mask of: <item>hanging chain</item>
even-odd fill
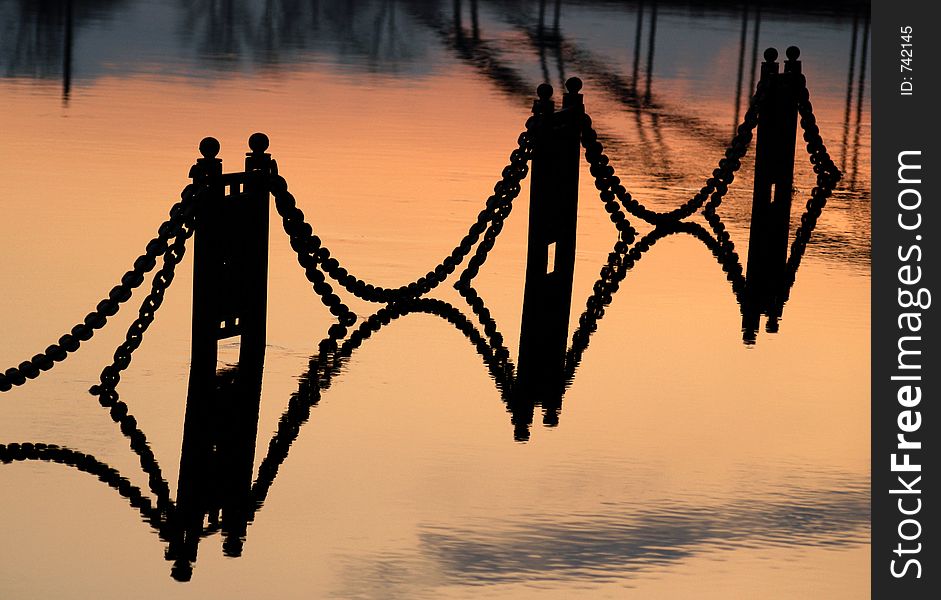
[[[597,132],[592,128],[591,117],[584,115],[582,137],[585,155],[606,210],[623,236],[632,237],[633,228],[629,226],[621,209],[654,225],[680,220],[692,215],[709,200],[709,205],[713,211],[721,202],[739,169],[758,122],[759,106],[764,96],[764,83],[760,82],[742,122],[726,150],[724,158],[720,160],[711,177],[695,196],[681,206],[671,211],[663,213],[650,210],[634,198],[621,182],[598,140]]]

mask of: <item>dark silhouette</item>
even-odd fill
[[[733,121],[733,136],[739,123],[743,78],[745,50],[746,46],[748,19],[748,3],[746,2],[743,7],[742,16],[742,23],[736,83],[736,96],[735,111]]]
[[[742,124],[717,169],[698,194],[673,211],[659,213],[646,208],[621,185],[583,108],[578,78],[569,79],[561,112],[554,112],[549,85],[540,86],[533,113],[485,207],[456,248],[426,275],[398,288],[379,287],[351,275],[314,234],[267,151],[268,139],[262,133],[251,136],[245,172],[222,175],[218,141],[208,137],[199,144],[202,156],[190,171],[193,181],[141,257],[93,313],[43,353],[0,374],[0,392],[25,383],[68,356],[107,322],[162,256],[164,262],[134,324],[92,391],[119,422],[127,408],[119,401],[116,386],[156,313],[190,236],[196,232],[191,397],[211,397],[209,382],[215,376],[218,340],[240,335],[240,360],[250,372],[264,361],[267,265],[267,206],[269,193],[273,194],[286,232],[314,290],[338,320],[330,334],[341,339],[358,318],[335,293],[327,277],[363,300],[386,303],[419,298],[444,281],[468,255],[472,255],[455,285],[474,308],[479,299],[470,286],[495,243],[533,159],[536,171],[531,191],[530,242],[521,334],[519,390],[512,400],[518,405],[545,404],[547,424],[555,424],[564,388],[562,371],[574,372],[564,361],[574,255],[580,139],[606,209],[620,236],[613,255],[624,255],[637,235],[625,212],[657,226],[690,217],[701,207],[726,255],[738,262],[716,210],[741,163],[756,124],[759,135],[746,293],[741,299],[746,342],[754,342],[755,321],[761,313],[769,315],[769,330],[774,331],[806,243],[826,200],[840,176],[825,149],[816,127],[796,49],[791,47],[784,74],[778,74],[775,50],[768,49],[758,90]],[[819,179],[788,259],[787,250],[796,122],[798,110]],[[519,411],[517,438],[525,439],[529,421]],[[529,393],[545,400],[521,400]],[[610,279],[603,269],[602,280]]]
[[[221,145],[213,138],[205,138],[199,145],[202,156],[189,173],[195,185],[204,187],[205,194],[195,211],[192,370],[210,374],[215,372],[218,341],[240,335],[240,360],[253,364],[263,362],[264,353],[267,306],[267,275],[269,198],[268,179],[277,169],[267,151],[268,139],[264,134],[256,133],[248,140],[252,152],[246,153],[245,172],[223,174],[221,159],[216,158]]]
[[[128,440],[147,476],[153,500],[111,468],[79,452],[45,444],[0,444],[0,459],[56,461],[95,475],[126,498],[166,544],[173,579],[191,580],[200,540],[221,530],[225,555],[240,556],[250,527],[311,411],[352,353],[378,331],[398,318],[417,312],[435,315],[452,324],[475,348],[496,383],[518,441],[528,441],[536,406],[542,406],[544,425],[557,425],[564,395],[606,310],[628,273],[659,240],[678,233],[696,237],[714,254],[742,308],[744,342],[754,344],[759,316],[767,315],[769,332],[775,332],[810,236],[829,196],[841,176],[830,158],[817,129],[796,46],[789,48],[782,73],[774,49],[766,50],[757,91],[720,164],[697,195],[668,213],[649,210],[622,185],[583,107],[581,79],[568,79],[560,110],[556,111],[549,84],[538,86],[532,114],[485,206],[456,247],[428,273],[400,287],[380,287],[353,276],[315,234],[269,154],[267,135],[252,134],[243,172],[223,174],[217,140],[205,137],[199,145],[201,156],[189,173],[193,180],[134,266],[93,312],[46,351],[0,374],[0,392],[25,383],[72,353],[111,317],[162,259],[137,317],[92,391]],[[194,237],[192,356],[175,502],[145,435],[117,393],[120,377],[153,321],[190,237]],[[265,351],[269,195],[273,196],[282,223],[313,290],[335,318],[291,397],[252,482]],[[528,249],[518,365],[514,366],[496,322],[472,284],[500,233],[532,164]],[[582,150],[605,208],[618,234],[568,345],[578,205],[578,177]],[[717,210],[757,129],[753,206],[746,274]],[[798,116],[818,179],[788,253],[791,195]],[[425,296],[453,273],[466,257],[467,263],[454,284],[475,315],[477,324],[452,305]],[[335,294],[328,278],[360,299],[385,305],[354,327],[359,317]],[[218,341],[238,336],[241,342],[238,365],[218,370]],[[629,218],[653,224],[653,230],[640,237]],[[685,220],[700,213],[710,228]],[[463,45],[472,55],[480,49],[479,41]]]
[[[179,580],[189,580],[206,519],[210,526],[219,525],[224,538],[223,547],[226,556],[240,556],[248,524],[254,513],[255,505],[252,496],[252,478],[261,388],[262,363],[247,365],[240,361],[239,367],[221,370],[209,381],[200,381],[197,373],[191,372],[180,460],[180,467],[176,509],[173,515],[167,559],[173,561],[172,576]]]
[[[853,151],[851,164],[849,171],[850,173],[849,184],[851,188],[856,188],[858,158],[860,142],[860,133],[862,117],[862,109],[865,86],[868,52],[869,44],[870,14],[867,10],[864,17],[864,27],[862,35],[862,47],[860,63],[860,69],[858,77],[858,85],[856,97],[856,106],[854,132],[852,146]]]
[[[664,508],[643,509],[628,503],[575,520],[562,517],[551,522],[504,522],[498,531],[436,528],[419,531],[420,552],[440,565],[449,576],[468,583],[529,580],[543,576],[558,577],[560,571],[589,571],[599,578],[672,563],[709,548],[740,543],[832,547],[865,543],[869,511],[868,482],[841,475],[829,477],[822,487],[788,487],[787,493],[777,496],[749,498],[710,507],[678,502]],[[92,475],[122,496],[164,543],[173,535],[173,526],[155,511],[148,497],[113,468],[90,455],[51,444],[25,442],[0,445],[0,463],[35,461],[55,463]],[[202,539],[221,531],[226,517],[204,526],[199,534]],[[544,556],[555,557],[549,571]]]
[[[437,46],[472,66],[516,104],[528,104],[535,83],[504,36],[488,35],[491,23],[510,25],[529,39],[545,81],[564,81],[566,71],[581,73],[587,85],[598,88],[633,114],[641,141],[639,145],[614,128],[600,129],[611,152],[638,162],[664,186],[690,185],[688,174],[677,168],[667,131],[682,131],[721,150],[729,139],[725,127],[695,116],[656,92],[652,66],[656,27],[651,18],[651,2],[630,2],[616,9],[637,15],[625,34],[636,51],[625,69],[573,33],[567,34],[560,1],[542,3],[466,1],[457,3],[462,16],[453,14],[455,1],[363,0],[352,11],[348,4],[330,0],[311,3],[300,0],[274,0],[260,4],[240,0],[180,2],[170,8],[179,14],[178,45],[197,59],[196,68],[210,73],[255,65],[267,70],[305,62],[313,54],[329,54],[330,61],[368,70],[413,75],[427,67],[427,54]],[[7,76],[62,77],[64,103],[84,79],[98,76],[103,69],[83,62],[83,31],[132,3],[100,0],[69,0],[74,7],[72,19],[66,19],[66,2],[10,1],[0,7],[11,18],[0,39],[0,56]],[[854,14],[866,13],[867,2],[791,3],[789,19],[812,18],[849,26]],[[856,197],[867,192],[854,186],[862,118],[853,122],[853,114],[861,115],[862,102],[849,103],[844,133],[847,149],[841,162]],[[822,232],[834,255],[858,262],[868,260],[868,250],[857,237],[831,230]],[[742,20],[742,3],[720,2],[709,6],[710,14]],[[752,65],[755,65],[761,6],[748,2],[748,15],[753,15]],[[660,0],[658,12],[699,10],[703,5]],[[727,213],[728,222],[744,226],[745,210]],[[774,18],[783,11],[768,4],[763,11]],[[750,79],[741,74],[741,87],[756,75],[753,67]],[[650,95],[646,94],[646,82],[638,78],[650,78]],[[861,44],[855,44],[856,59],[859,63]],[[559,68],[553,77],[552,57]],[[739,61],[747,68],[747,57],[740,56]],[[67,59],[65,50],[74,47],[73,53]]]
[[[765,52],[760,85],[764,86],[764,93],[759,100],[759,113],[755,154],[755,172],[745,298],[743,305],[743,328],[747,341],[753,341],[761,309],[773,304],[776,291],[774,282],[780,280],[787,259],[797,123],[800,65],[798,48],[789,47],[783,73],[778,73],[777,51],[768,48]]]
[[[6,31],[0,32],[0,58],[3,62],[3,76],[28,76],[42,78],[61,78],[63,104],[68,105],[73,83],[74,50],[76,33],[91,23],[111,17],[118,9],[126,5],[125,0],[20,0],[9,3],[13,12],[10,23],[4,23]]]

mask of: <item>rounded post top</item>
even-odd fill
[[[763,55],[766,62],[772,63],[776,61],[778,57],[778,52],[775,48],[771,47],[765,50]]]
[[[565,86],[568,93],[572,94],[576,94],[582,89],[583,83],[581,79],[577,77],[571,77],[565,82]]]
[[[259,154],[263,153],[268,149],[270,141],[267,135],[260,132],[256,132],[249,137],[248,144],[251,150],[255,153]]]
[[[545,101],[550,100],[553,94],[553,89],[551,85],[547,83],[542,83],[537,87],[536,91],[537,95],[540,100]]]
[[[789,46],[786,50],[786,55],[789,60],[797,60],[800,56],[800,49],[796,46]]]
[[[200,141],[198,148],[203,157],[207,159],[212,159],[216,157],[220,150],[221,146],[218,140],[212,137],[205,137]]]

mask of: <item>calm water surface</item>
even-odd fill
[[[0,464],[0,593],[3,598],[328,597],[351,598],[862,598],[869,594],[869,144],[868,6],[801,4],[791,11],[682,3],[577,3],[531,2],[309,2],[75,0],[71,2],[0,1],[0,160],[5,186],[0,223],[0,365],[4,369],[42,350],[81,319],[121,277],[179,196],[202,136],[218,137],[227,171],[240,169],[249,133],[262,130],[307,219],[351,271],[376,284],[398,285],[426,272],[457,243],[490,194],[531,108],[535,85],[581,76],[586,106],[625,187],[649,206],[667,211],[693,195],[711,173],[744,111],[763,48],[799,44],[822,136],[845,175],[813,234],[776,334],[760,330],[755,344],[743,344],[740,306],[710,250],[691,236],[669,236],[644,255],[619,287],[566,392],[558,427],[543,426],[538,411],[528,442],[517,442],[500,390],[472,344],[448,322],[431,315],[407,315],[380,330],[353,353],[310,412],[246,534],[240,557],[226,557],[220,532],[202,539],[190,583],[172,580],[164,542],[116,490],[74,467],[39,460]],[[91,455],[146,492],[147,478],[118,428],[87,392],[136,315],[133,299],[109,326],[53,371],[0,397],[0,444],[46,442]],[[188,373],[192,264],[188,256],[119,389],[176,494]],[[273,217],[270,264],[268,340],[254,467],[264,459],[283,412],[331,323]],[[515,360],[518,345],[527,231],[527,183],[476,285]],[[572,323],[576,323],[617,235],[583,167]],[[719,212],[742,258],[747,248],[753,166],[748,158]],[[814,180],[802,150],[796,174],[793,231]],[[432,294],[473,315],[449,284]],[[364,317],[379,307],[348,301]]]

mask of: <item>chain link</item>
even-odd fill
[[[718,165],[704,187],[692,198],[677,209],[664,213],[659,213],[646,208],[624,188],[609,161],[587,114],[583,116],[582,139],[585,156],[606,211],[619,232],[619,239],[593,287],[593,294],[588,300],[567,354],[565,372],[566,381],[570,381],[592,334],[622,280],[637,261],[656,241],[674,233],[685,232],[696,237],[709,247],[725,272],[735,294],[739,296],[744,287],[741,262],[730,237],[716,211],[741,165],[758,123],[759,108],[765,93],[764,82],[760,82],[741,124]],[[637,233],[625,214],[625,210],[632,215],[655,225],[655,229],[634,244]],[[694,214],[701,206],[706,220],[715,232],[715,239],[699,225],[679,222]]]
[[[334,294],[331,286],[324,279],[324,273],[358,298],[368,301],[387,303],[420,297],[439,285],[449,276],[470,252],[483,234],[484,238],[461,276],[461,281],[470,281],[484,262],[511,209],[512,202],[520,192],[522,179],[527,175],[533,147],[531,130],[536,121],[531,116],[526,125],[527,129],[518,136],[518,147],[510,154],[510,163],[502,170],[502,178],[494,185],[494,193],[488,198],[486,205],[459,244],[433,269],[409,284],[394,288],[375,286],[349,273],[323,244],[306,221],[293,196],[287,189],[287,182],[280,176],[272,177],[271,190],[285,230],[298,257],[299,262],[322,300],[340,320],[339,327],[345,328],[354,323],[356,318],[350,309]]]
[[[131,270],[127,271],[121,279],[121,283],[113,288],[105,298],[78,324],[42,352],[0,374],[0,392],[9,391],[12,387],[23,385],[27,380],[37,378],[41,372],[50,370],[56,362],[61,362],[67,358],[68,354],[77,351],[82,342],[90,340],[96,330],[105,326],[107,319],[117,313],[121,305],[130,298],[134,290],[142,284],[147,274],[155,268],[157,258],[166,253],[169,241],[177,235],[183,226],[184,222],[192,212],[197,191],[197,187],[190,183],[182,192],[181,201],[173,205],[169,213],[169,218],[159,226],[157,236],[146,245],[144,253],[136,259]]]
[[[621,209],[655,226],[661,224],[686,218],[694,214],[708,200],[713,209],[718,206],[734,179],[734,175],[739,169],[758,122],[759,107],[764,96],[764,83],[760,82],[743,120],[725,152],[725,158],[721,159],[712,175],[698,193],[681,206],[669,212],[661,213],[648,209],[631,195],[621,183],[609,161],[587,114],[583,117],[582,132],[582,141],[588,163],[606,210],[625,241],[632,240],[637,233],[630,225]]]
[[[586,302],[586,308],[579,318],[579,326],[573,334],[571,344],[566,355],[564,374],[566,385],[570,384],[583,353],[587,348],[591,335],[596,331],[598,322],[605,316],[605,308],[612,302],[614,294],[620,289],[620,284],[639,261],[659,240],[676,234],[684,233],[698,239],[710,250],[725,273],[734,293],[738,296],[744,287],[744,279],[741,266],[736,253],[730,252],[727,246],[711,236],[707,230],[697,223],[675,221],[659,225],[631,246],[620,240],[615,244],[593,287],[593,292]]]

